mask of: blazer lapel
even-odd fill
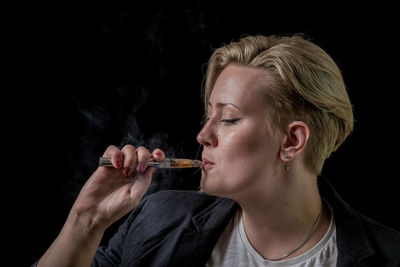
[[[375,252],[371,245],[364,228],[362,224],[359,220],[359,216],[338,194],[326,179],[320,176],[319,183],[319,187],[321,194],[333,208],[336,227],[338,254],[338,259],[337,266],[352,266],[361,262],[365,262],[371,259]]]
[[[220,236],[233,216],[238,206],[234,201],[227,199],[220,199],[192,218],[192,227],[183,228],[179,238],[175,246],[173,256],[171,257],[171,261],[167,266],[204,266],[209,258]]]

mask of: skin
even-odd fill
[[[209,100],[208,120],[197,137],[198,142],[203,145],[202,160],[213,162],[203,168],[201,184],[202,190],[206,193],[235,200],[241,208],[246,233],[251,244],[266,259],[277,258],[297,247],[306,238],[321,210],[321,201],[316,181],[316,174],[310,172],[304,163],[304,153],[310,133],[306,123],[299,121],[290,122],[285,133],[272,132],[273,127],[269,127],[266,113],[268,108],[262,100],[259,89],[261,84],[265,84],[265,80],[268,76],[265,70],[235,65],[229,65],[222,71],[215,84]],[[324,213],[314,236],[303,248],[289,257],[302,254],[318,242],[325,234],[329,225],[329,213]],[[289,163],[290,171],[283,168],[285,163]]]
[[[262,70],[232,66],[228,66],[220,75],[211,94],[207,122],[197,137],[198,142],[203,145],[203,158],[216,164],[210,169],[202,173],[201,187],[207,193],[237,199],[244,197],[254,190],[263,182],[267,183],[282,170],[282,162],[279,157],[280,149],[280,137],[274,134],[268,130],[265,104],[261,101],[257,89],[261,79],[265,74]],[[268,185],[262,185],[263,190],[268,189]],[[269,177],[265,179],[258,179],[258,177]]]
[[[309,172],[304,163],[303,154],[310,133],[306,124],[300,121],[291,122],[284,133],[274,133],[269,129],[266,114],[267,108],[261,100],[258,89],[259,85],[267,76],[263,70],[233,65],[229,65],[219,76],[210,98],[209,119],[197,137],[199,143],[203,145],[203,161],[207,162],[202,171],[201,187],[207,193],[236,200],[240,205],[245,229],[250,243],[265,259],[278,257],[296,247],[305,239],[321,209],[321,200],[316,182],[316,175]],[[89,266],[107,227],[136,207],[149,187],[155,168],[147,168],[147,162],[152,158],[157,161],[161,161],[165,158],[164,151],[157,149],[150,153],[146,148],[127,145],[120,150],[114,146],[109,146],[103,156],[111,158],[114,168],[99,167],[86,182],[72,208],[61,232],[39,261],[38,267],[55,266]],[[308,243],[290,258],[303,253],[319,242],[329,227],[329,213],[324,212],[316,231]],[[291,166],[289,171],[283,169],[285,162]]]
[[[146,168],[147,162],[152,158],[157,161],[162,161],[165,157],[164,152],[158,148],[151,153],[144,147],[135,148],[129,144],[120,150],[114,146],[109,146],[103,156],[107,157],[111,157],[114,168],[100,167],[94,172],[83,187],[69,214],[67,219],[59,235],[42,257],[38,264],[39,267],[52,266],[89,266],[104,233],[108,226],[136,207],[147,190],[151,182],[151,178],[155,171],[155,168]]]

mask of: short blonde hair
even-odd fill
[[[273,127],[283,133],[290,122],[297,120],[305,122],[310,129],[310,136],[306,147],[305,156],[306,165],[315,173],[320,174],[325,160],[337,149],[352,131],[354,122],[352,108],[340,70],[334,61],[323,49],[299,35],[291,36],[248,36],[241,39],[237,42],[232,42],[214,51],[208,63],[204,87],[204,99],[206,112],[208,105],[209,99],[215,83],[221,72],[230,64],[261,68],[267,71],[265,83],[260,90],[266,102],[271,109],[268,113],[272,121]]]

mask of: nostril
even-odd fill
[[[211,135],[203,135],[199,134],[197,137],[197,142],[205,147],[209,146],[213,146],[213,147],[217,146],[218,142],[216,138]]]

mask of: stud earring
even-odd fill
[[[290,169],[289,164],[288,166],[288,162],[285,162],[284,169],[285,171],[286,169],[286,171]],[[284,154],[284,158],[286,159],[290,159],[292,157],[288,154]]]
[[[284,167],[284,171],[285,169],[286,171],[290,169],[289,165],[287,164],[289,163],[285,163]]]

